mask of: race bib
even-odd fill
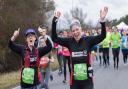
[[[35,72],[34,69],[30,68],[24,68],[22,74],[22,81],[25,83],[29,84],[33,84],[34,82],[34,76]]]
[[[104,43],[104,46],[108,46],[108,42],[106,40]]]
[[[88,79],[87,70],[87,64],[86,63],[83,63],[79,64],[75,64],[74,67],[74,79],[77,80],[87,80]]]
[[[118,43],[118,41],[116,39],[113,43],[113,45],[117,45]]]

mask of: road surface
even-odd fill
[[[103,66],[99,66],[99,61],[94,61],[93,65],[94,71],[94,89],[128,89],[128,64],[126,65],[123,64],[122,54],[120,54],[120,61],[119,68],[118,70],[113,68],[113,63],[112,54],[110,57],[111,64],[110,65],[108,68],[104,68]],[[54,71],[56,72],[53,72],[54,80],[49,82],[49,85],[50,89],[69,89],[69,77],[68,75],[68,80],[66,84],[62,83],[63,79],[63,75],[59,76],[58,73],[58,71]],[[20,89],[19,86],[14,88],[12,89]]]

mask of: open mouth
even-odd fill
[[[30,40],[30,44],[31,43],[34,41]]]

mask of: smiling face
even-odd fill
[[[73,25],[71,29],[72,33],[72,36],[76,39],[74,40],[79,41],[81,37],[82,31],[81,27],[76,25]]]
[[[67,31],[63,31],[63,37],[68,37],[68,32]]]
[[[41,35],[41,36],[45,36],[47,31],[45,28],[41,28],[41,30],[39,31]]]
[[[46,43],[44,39],[42,39],[44,38],[40,39],[40,40],[41,45],[40,43],[41,47],[45,47],[46,45]]]
[[[35,34],[31,34],[31,33],[26,36],[26,41],[29,47],[34,46],[35,40],[36,42],[36,38]]]
[[[125,31],[123,31],[123,35],[126,36],[127,34],[127,32]]]

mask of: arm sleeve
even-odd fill
[[[103,41],[106,37],[106,31],[105,22],[101,22],[101,34],[96,36],[92,36],[88,37],[88,40],[90,44],[90,47],[92,47],[97,44]]]
[[[46,46],[44,47],[40,47],[38,48],[39,52],[39,56],[40,58],[51,51],[52,47],[52,45],[49,39],[47,39],[46,42]]]
[[[53,49],[54,45],[52,39],[51,40],[50,36],[46,35],[50,42],[51,42],[52,46]]]
[[[51,56],[51,52],[48,56],[50,60],[52,57]]]
[[[66,47],[68,47],[69,41],[70,43],[70,38],[62,38],[57,36],[56,27],[57,22],[57,18],[55,17],[54,17],[52,23],[52,40],[56,43],[57,43]]]
[[[11,50],[17,53],[22,56],[22,52],[24,47],[23,45],[17,44],[14,42],[10,40],[9,41],[8,45]]]

